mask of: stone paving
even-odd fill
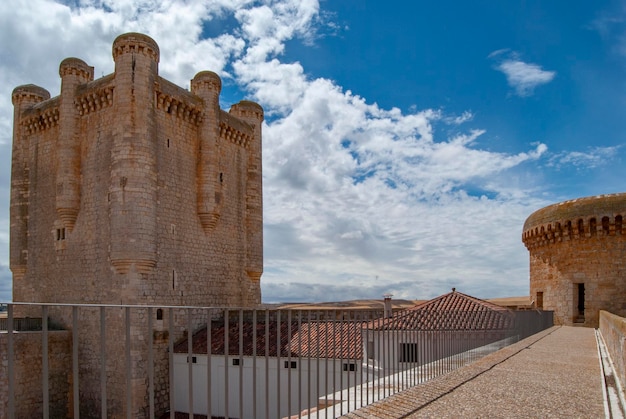
[[[604,385],[596,342],[595,329],[563,326],[551,328],[492,354],[468,366],[343,416],[349,418],[485,418],[533,417],[550,418],[600,418],[605,416],[603,389]]]

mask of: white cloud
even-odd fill
[[[536,87],[551,82],[556,75],[556,72],[542,69],[540,65],[525,62],[519,59],[517,54],[506,49],[493,51],[488,57],[499,61],[495,68],[505,74],[508,84],[515,90],[516,94],[523,97],[532,95]]]
[[[288,39],[314,40],[320,5],[315,1],[274,1],[261,4],[251,1],[143,1],[139,7],[131,0],[81,1],[69,7],[49,1],[36,0],[0,6],[0,35],[17,42],[0,44],[2,82],[0,94],[0,132],[11,133],[10,90],[19,84],[34,83],[48,88],[54,96],[59,92],[58,64],[67,56],[76,56],[95,66],[97,75],[112,73],[111,43],[120,32],[135,31],[145,32],[157,40],[161,50],[160,74],[184,87],[199,70],[214,70],[249,94],[264,107],[267,118],[264,127],[264,186],[265,272],[262,282],[265,300],[296,299],[297,294],[317,299],[378,298],[382,292],[392,292],[396,298],[427,298],[448,291],[451,286],[482,297],[528,293],[527,254],[520,240],[520,229],[526,215],[546,203],[529,195],[512,174],[544,156],[547,147],[541,143],[529,149],[506,154],[480,148],[481,129],[472,129],[447,137],[434,126],[455,127],[471,120],[473,114],[447,115],[441,110],[425,109],[406,112],[396,108],[384,109],[327,79],[311,77],[299,63],[280,60]],[[514,87],[525,94],[555,75],[520,61],[504,60],[501,64]],[[231,18],[239,24],[214,39],[201,39],[203,24],[225,18]],[[8,189],[10,160],[8,151],[0,156],[0,179]],[[0,219],[8,225],[8,192],[1,202]],[[1,257],[8,259],[8,239],[0,228]],[[0,137],[0,145],[9,150],[10,137]]]
[[[582,168],[589,169],[604,165],[611,161],[618,153],[621,146],[614,146],[612,147],[596,147],[590,148],[583,152],[581,151],[564,151],[550,156],[548,163],[549,165],[557,168],[561,168],[566,166],[570,167]]]

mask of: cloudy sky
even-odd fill
[[[624,191],[626,118],[626,5],[621,1],[465,1],[409,2],[404,1],[228,0],[149,1],[145,0],[9,0],[0,3],[0,301],[11,299],[11,275],[8,266],[10,165],[12,122],[11,90],[18,85],[33,83],[59,95],[58,65],[65,57],[76,56],[95,67],[96,78],[114,71],[110,45],[117,35],[135,30],[153,36],[161,48],[160,74],[186,88],[197,71],[213,70],[223,78],[221,104],[224,109],[244,98],[259,102],[267,113],[263,130],[265,267],[262,284],[264,302],[315,301],[378,298],[389,292],[396,298],[426,299],[449,291],[451,287],[482,298],[528,295],[528,254],[521,241],[522,222],[541,206],[576,197]]]

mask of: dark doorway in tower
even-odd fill
[[[585,307],[585,283],[579,283],[575,284],[576,302],[577,305],[574,320],[575,323],[584,323],[585,319],[584,313]]]

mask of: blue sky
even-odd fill
[[[228,1],[36,0],[0,3],[0,189],[0,300],[10,300],[11,276],[8,265],[10,165],[12,121],[11,90],[18,85],[32,83],[45,87],[54,96],[59,93],[58,63],[73,55],[94,66],[96,76],[112,73],[111,44],[116,35],[134,30],[153,36],[161,48],[160,74],[184,87],[198,71],[214,70],[223,78],[222,108],[246,98],[259,102],[265,108],[266,122],[263,128],[265,269],[262,279],[263,301],[314,301],[378,298],[389,292],[396,298],[428,299],[453,288],[482,298],[528,295],[528,254],[521,241],[522,222],[535,210],[552,203],[577,197],[624,191],[626,110],[626,3],[615,1],[580,2],[562,1],[441,1],[437,2],[276,0],[272,1]]]

